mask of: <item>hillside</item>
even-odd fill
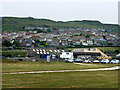
[[[87,20],[79,21],[70,21],[64,22],[60,21],[56,21],[45,19],[35,19],[30,17],[26,18],[9,17],[2,17],[2,19],[3,23],[2,21],[3,27],[3,32],[6,31],[19,31],[24,30],[23,27],[26,26],[38,26],[43,27],[45,26],[57,28],[74,28],[78,27],[83,28],[96,28],[94,29],[98,28],[102,28],[108,30],[112,30],[112,32],[117,32],[118,28],[118,25],[114,24],[102,24],[101,22],[97,21],[91,21]]]

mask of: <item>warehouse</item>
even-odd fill
[[[109,57],[96,48],[78,48],[80,49],[76,49],[72,50],[74,58],[85,57],[93,57],[100,56]]]

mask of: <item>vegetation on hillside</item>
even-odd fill
[[[114,30],[114,32],[118,31],[118,25],[116,24],[102,24],[101,22],[97,21],[91,21],[87,20],[79,21],[69,21],[65,22],[59,21],[54,21],[46,19],[35,19],[30,17],[26,18],[9,17],[8,17],[3,17],[2,19],[3,23],[2,21],[3,27],[3,31],[10,31],[8,32],[13,31],[19,31],[24,30],[25,25],[26,26],[45,27],[60,28],[87,28],[91,29],[92,28],[96,29],[101,28],[108,30],[112,30],[112,33]]]

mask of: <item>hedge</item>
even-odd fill
[[[13,57],[18,56],[25,57],[27,53],[28,52],[2,52],[2,56],[9,57]]]

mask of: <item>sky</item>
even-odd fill
[[[57,21],[65,21],[82,20],[97,20],[103,23],[112,24],[117,24],[118,22],[118,4],[119,0],[1,0],[0,5],[0,17],[6,17],[4,16],[11,17],[28,17],[30,16],[36,18],[43,19],[49,19]]]

